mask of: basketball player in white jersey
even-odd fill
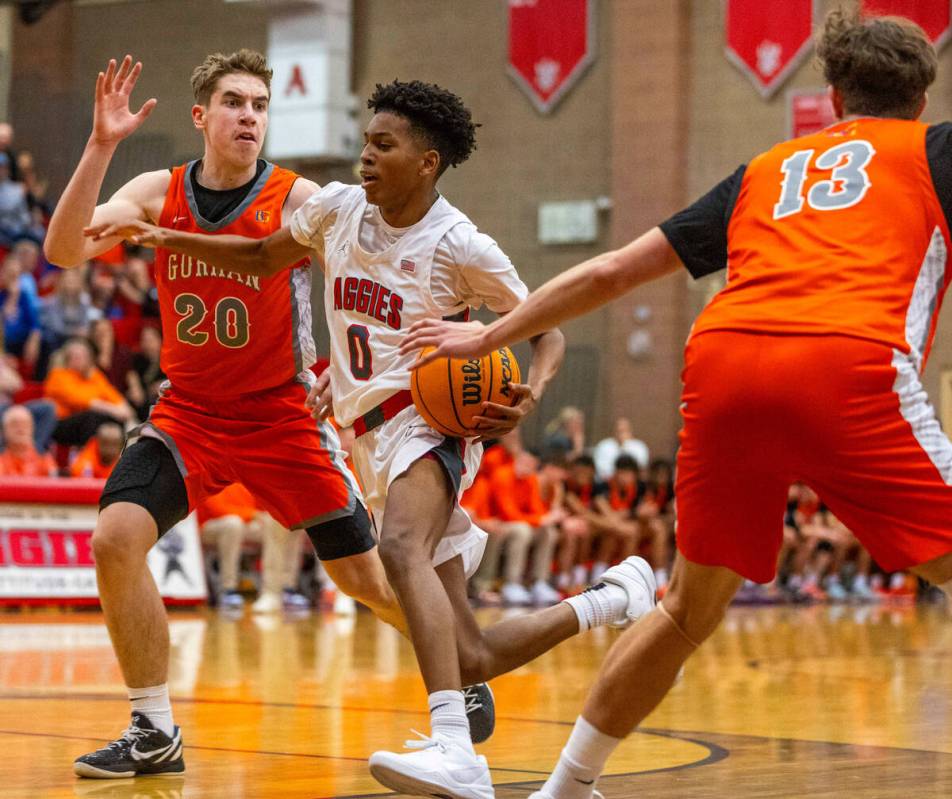
[[[272,274],[315,250],[325,268],[325,312],[331,334],[331,380],[334,413],[341,425],[355,427],[353,456],[380,539],[380,556],[404,611],[429,697],[432,736],[413,742],[411,754],[376,752],[370,760],[372,774],[382,783],[403,793],[484,799],[494,796],[486,759],[475,754],[470,740],[461,686],[511,670],[581,630],[603,623],[623,624],[653,608],[655,585],[649,564],[634,557],[605,573],[603,586],[550,608],[479,630],[466,598],[466,580],[477,568],[486,539],[457,502],[475,476],[483,448],[476,441],[447,438],[430,428],[414,409],[408,388],[413,357],[399,354],[405,331],[417,320],[456,317],[484,304],[497,313],[510,312],[528,293],[507,256],[435,189],[441,172],[466,160],[475,145],[475,126],[461,99],[439,87],[414,81],[379,86],[367,105],[376,112],[365,133],[360,187],[331,183],[309,198],[291,220],[290,228],[261,240],[186,234],[137,223],[92,234],[124,234],[134,241],[180,250],[209,261],[226,257],[231,268],[251,274]],[[532,339],[533,357],[526,384],[513,386],[519,402],[512,408],[485,404],[486,437],[510,431],[533,408],[563,359],[564,339],[558,330],[548,330]]]

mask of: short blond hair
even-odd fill
[[[247,73],[262,80],[266,87],[270,99],[272,71],[268,66],[266,57],[259,52],[244,48],[230,54],[216,53],[208,55],[201,64],[194,69],[191,78],[191,83],[195,99],[198,104],[207,106],[219,80],[226,75],[238,73]]]

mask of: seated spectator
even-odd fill
[[[101,424],[95,434],[80,451],[69,467],[70,475],[74,477],[88,477],[105,479],[109,477],[122,451],[125,435],[122,426],[117,422],[109,421]]]
[[[43,375],[50,354],[61,347],[69,339],[75,337],[86,337],[89,333],[91,324],[95,317],[94,310],[85,289],[85,266],[64,270],[57,270],[54,292],[44,299],[41,309],[41,317],[43,341],[43,363],[39,371]]]
[[[545,431],[546,435],[542,449],[543,457],[559,453],[568,462],[585,453],[585,420],[583,412],[577,408],[570,406],[565,406],[560,412],[557,418],[547,425]]]
[[[31,367],[37,362],[40,353],[41,333],[39,303],[35,293],[30,290],[31,281],[23,279],[19,260],[14,253],[8,253],[0,269],[0,313],[3,319],[3,333],[5,350]]]
[[[158,398],[160,388],[166,377],[160,366],[160,359],[162,344],[162,335],[159,328],[147,324],[141,330],[139,351],[133,355],[130,371],[126,374],[127,398],[134,408],[140,420],[144,420],[148,417],[149,411]]]
[[[5,153],[0,151],[0,243],[5,247],[11,247],[15,241],[21,238],[34,236],[33,219],[28,207],[26,190],[23,184],[11,179],[11,158]]]
[[[52,439],[61,444],[71,446],[83,446],[91,438],[102,423],[110,420],[125,424],[134,420],[134,412],[125,399],[94,364],[92,347],[86,339],[75,338],[68,341],[61,351],[54,355],[51,368],[44,384],[44,392],[56,405],[59,420]]]
[[[53,477],[57,475],[56,461],[47,453],[38,452],[34,443],[33,417],[23,405],[14,405],[4,410],[2,418],[2,426],[5,448],[0,454],[0,476],[47,477]]]
[[[54,429],[57,423],[56,409],[54,403],[48,399],[36,398],[21,403],[30,413],[33,418],[35,446],[40,453],[46,452]],[[8,360],[8,356],[0,355],[0,414],[14,404],[14,396],[24,389],[24,381],[12,364]]]
[[[590,513],[594,507],[594,497],[607,493],[607,486],[596,481],[594,461],[590,456],[580,455],[571,461],[568,468],[568,478],[565,485],[565,506],[567,514],[562,523],[562,533],[557,560],[557,587],[564,593],[578,593],[589,581],[588,562],[595,532],[591,524]]]
[[[110,265],[96,261],[92,261],[87,277],[87,286],[91,302],[96,311],[98,316],[110,319],[119,319],[123,317],[123,308],[117,301],[117,285],[116,272]]]
[[[495,469],[502,465],[511,464],[515,455],[524,449],[519,428],[515,428],[497,440],[487,444],[480,464],[480,472],[489,477]]]
[[[635,458],[623,453],[615,463],[614,474],[609,483],[608,497],[600,497],[595,501],[603,503],[602,510],[606,516],[616,515],[615,529],[619,530],[620,550],[604,558],[607,565],[611,565],[638,551],[642,542],[646,540],[650,543],[649,560],[654,571],[657,587],[662,590],[666,589],[672,555],[670,531],[660,511],[655,497],[646,483],[639,478],[640,470]]]
[[[234,483],[215,495],[207,499],[196,509],[203,539],[216,542],[219,563],[218,608],[227,611],[241,611],[245,601],[239,590],[239,571],[243,539],[249,538],[261,542],[262,549],[261,568],[261,593],[251,609],[257,613],[272,613],[282,609],[305,610],[310,607],[310,601],[298,591],[297,584],[300,570],[302,530],[289,531],[274,521],[272,517],[258,507],[252,495],[239,483]]]
[[[537,456],[524,450],[515,454],[512,463],[500,466],[493,471],[489,479],[491,504],[495,511],[494,515],[501,523],[502,540],[507,543],[504,581],[501,590],[503,601],[509,605],[537,604],[550,606],[561,600],[561,596],[549,583],[553,555],[558,535],[556,526],[566,515],[561,508],[550,510],[543,501],[536,473],[539,465]],[[526,573],[526,564],[530,546],[533,552],[528,578],[530,586],[528,591],[523,583]]]
[[[599,479],[606,481],[613,475],[616,461],[620,455],[625,454],[634,459],[640,469],[647,469],[649,462],[649,451],[646,444],[633,436],[630,419],[620,416],[615,422],[613,435],[598,442],[592,452]]]
[[[132,367],[132,353],[128,348],[116,341],[112,320],[101,318],[94,321],[91,326],[89,337],[94,349],[95,365],[106,377],[112,385],[125,395],[128,389],[128,374]]]
[[[19,181],[22,179],[19,170],[17,154],[13,148],[14,130],[13,126],[7,122],[2,122],[0,125],[0,153],[4,154],[8,157],[10,166],[10,176],[12,180]]]
[[[38,209],[45,218],[51,215],[51,209],[46,200],[48,181],[39,177],[36,172],[34,156],[31,152],[24,150],[16,154],[11,163],[15,165],[18,175],[11,173],[11,178],[22,182],[26,191],[27,203],[31,210]]]

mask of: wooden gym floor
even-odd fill
[[[176,720],[185,732],[187,772],[184,777],[112,781],[77,780],[71,773],[71,759],[116,736],[128,721],[128,706],[101,617],[95,613],[7,613],[0,616],[0,798],[77,797],[155,799],[305,799],[388,795],[367,773],[366,757],[377,748],[399,748],[414,728],[427,732],[425,696],[409,644],[366,612],[348,620],[320,614],[301,619],[244,617],[232,621],[205,610],[172,613],[172,691]],[[735,608],[718,634],[689,662],[684,679],[641,729],[617,750],[598,786],[607,799],[725,797],[952,797],[952,625],[943,607]],[[495,736],[478,749],[489,758],[499,799],[525,798],[550,772],[601,660],[617,633],[600,630],[573,639],[529,666],[494,681],[498,719]],[[501,611],[480,611],[485,624]]]

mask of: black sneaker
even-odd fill
[[[469,724],[471,741],[475,744],[484,742],[493,734],[495,725],[495,713],[493,693],[487,683],[479,683],[462,689],[465,702],[465,708]]]
[[[133,711],[131,724],[120,737],[103,748],[78,758],[74,763],[74,772],[81,777],[105,779],[114,779],[144,775],[181,774],[185,769],[180,728],[176,726],[172,738],[156,729],[145,715]]]

